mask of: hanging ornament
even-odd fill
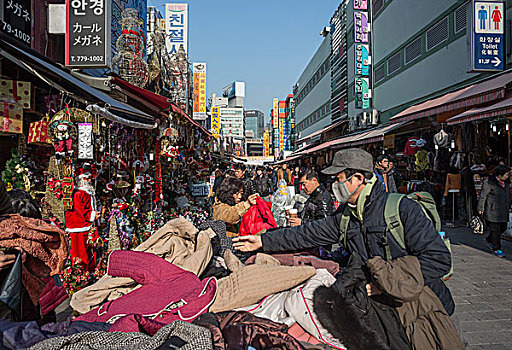
[[[92,133],[93,135],[93,123],[78,123],[78,159],[89,160],[94,158],[94,152]]]

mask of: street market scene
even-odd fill
[[[272,349],[409,350],[512,349],[512,194],[511,189],[512,53],[512,0],[290,0],[249,2],[232,0],[167,2],[157,0],[0,0],[0,349],[113,349],[249,350]]]

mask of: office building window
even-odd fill
[[[383,7],[384,5],[384,0],[375,0],[373,3],[373,10],[376,15]]]
[[[432,49],[447,41],[448,39],[449,28],[448,27],[448,16],[441,20],[426,32],[426,41],[427,51]]]
[[[388,71],[388,75],[389,75],[400,69],[401,65],[401,51],[400,51],[396,53],[387,60]]]
[[[422,37],[420,36],[415,40],[405,47],[405,64],[407,64],[411,62],[415,59],[421,56],[422,52]]]
[[[455,24],[454,22],[455,27],[454,30],[455,34],[459,33],[460,32],[466,28],[467,22],[467,9],[468,3],[466,3],[457,9],[456,9],[454,14]]]

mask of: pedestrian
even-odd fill
[[[347,149],[336,152],[331,167],[323,170],[324,174],[336,176],[336,181],[333,185],[333,191],[337,200],[343,204],[333,215],[298,226],[278,229],[259,236],[238,237],[234,239],[236,249],[247,252],[261,249],[266,252],[296,251],[339,243],[341,222],[345,212],[349,210],[349,219],[347,229],[343,234],[346,238],[344,249],[349,253],[356,252],[366,261],[377,256],[385,258],[387,250],[393,259],[408,255],[416,256],[419,261],[425,283],[439,298],[450,316],[454,315],[455,305],[449,289],[441,278],[451,270],[451,255],[436,229],[419,204],[406,198],[400,201],[399,213],[403,226],[406,249],[402,249],[400,245],[386,228],[384,213],[385,206],[388,196],[382,184],[373,173],[373,160],[371,155],[362,149]],[[366,286],[368,295],[381,294],[374,282],[368,281]]]
[[[273,187],[272,180],[268,178],[264,171],[264,166],[258,166],[256,170],[256,174],[255,178],[253,182],[255,191],[265,200],[268,201],[271,194],[273,193],[272,188]]]
[[[322,219],[332,214],[334,207],[333,199],[326,189],[320,184],[318,174],[312,168],[308,168],[304,172],[300,174],[300,183],[305,193],[309,196],[298,218],[290,218],[289,220],[291,227],[309,223],[315,220]]]
[[[220,220],[225,221],[227,233],[232,237],[237,235],[242,218],[252,205],[256,204],[257,195],[255,194],[250,195],[246,201],[242,201],[244,189],[244,182],[238,178],[230,177],[224,180],[218,189],[216,199],[213,208],[213,218],[215,221]]]
[[[242,164],[239,164],[235,165],[235,177],[243,181],[244,188],[243,195],[243,201],[247,201],[248,197],[253,194],[255,193],[254,186],[254,185],[245,166]]]
[[[287,186],[290,186],[292,181],[292,178],[290,169],[288,169],[288,165],[285,163],[283,163],[281,167],[277,172],[277,177],[278,181],[282,180],[286,181]]]
[[[374,173],[379,181],[381,182],[385,189],[389,193],[398,193],[394,178],[392,168],[391,170],[389,166],[390,160],[389,162],[389,157],[385,155],[382,155],[377,158],[374,169]]]
[[[214,176],[215,174],[215,179],[213,187],[213,192],[214,194],[218,191],[217,190],[221,184],[224,179],[224,176],[222,172],[218,167],[215,171]]]
[[[400,172],[395,166],[395,162],[390,159],[389,162],[389,167],[388,176],[394,177],[393,178],[394,183],[397,190],[397,193],[401,185],[402,181],[402,176]]]
[[[293,184],[295,192],[295,194],[299,194],[301,189],[300,180],[301,171],[299,166],[297,166],[294,168],[293,177]]]
[[[494,170],[493,174],[483,183],[478,204],[478,213],[483,216],[485,229],[488,233],[486,239],[495,256],[502,258],[506,257],[501,248],[501,235],[507,228],[507,223],[509,219],[510,199],[510,189],[509,168],[504,165],[497,165]]]
[[[276,171],[269,166],[267,166],[266,171],[267,177],[271,180],[272,184],[272,192],[274,192],[277,190],[278,184],[277,175]]]

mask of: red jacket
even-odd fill
[[[117,277],[130,277],[143,286],[119,298],[105,303],[99,307],[77,318],[76,320],[92,322],[105,322],[113,324],[127,314],[139,314],[145,317],[163,324],[169,324],[176,320],[191,322],[202,313],[206,312],[215,299],[217,286],[215,277],[209,278],[202,281],[195,275],[176,266],[153,254],[144,252],[115,250],[110,254],[108,265],[107,274]],[[124,330],[117,326],[116,331],[130,331],[130,329]]]
[[[258,196],[256,205],[250,207],[246,214],[244,216],[241,223],[239,231],[239,236],[254,235],[260,232],[265,229],[276,228],[278,226],[271,210],[271,203],[266,201],[259,197]]]

